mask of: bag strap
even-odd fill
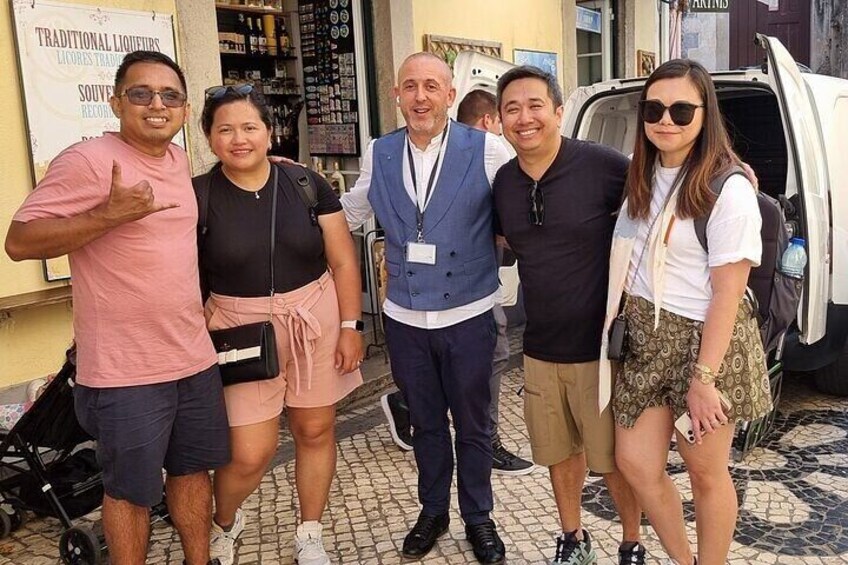
[[[293,174],[292,168],[277,164],[274,168],[281,168],[297,191],[298,195],[308,209],[310,215],[310,219],[313,225],[318,225],[317,215],[315,211],[318,201],[317,189],[312,181],[308,171],[298,166],[299,173],[297,177]]]
[[[727,180],[732,176],[737,174],[744,175],[744,171],[739,165],[732,165],[724,170],[717,176],[712,179],[709,185],[710,190],[715,194],[717,200],[720,195]],[[698,218],[694,219],[694,229],[698,240],[705,252],[708,253],[707,229],[707,225],[713,210],[715,201],[707,214]]]
[[[273,174],[271,214],[270,245],[270,284],[269,307],[269,321],[273,321],[273,299],[275,291],[275,245],[277,205],[278,185],[278,167],[272,165]]]

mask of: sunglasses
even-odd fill
[[[528,196],[530,203],[530,209],[528,214],[529,222],[535,226],[542,226],[544,221],[544,199],[542,191],[538,188],[538,183],[534,182]]]
[[[176,108],[184,106],[187,100],[186,94],[174,90],[156,91],[146,87],[133,87],[125,90],[120,96],[126,96],[129,102],[134,105],[141,106],[149,106],[152,102],[155,95],[158,95],[163,105],[170,108]]]
[[[246,96],[254,90],[253,84],[247,83],[241,83],[243,84],[231,85],[213,86],[205,90],[205,94],[206,100],[216,100],[221,98],[230,91],[241,96]]]
[[[670,106],[666,106],[662,103],[656,100],[643,100],[639,102],[639,111],[641,119],[645,122],[650,124],[654,124],[660,121],[667,110],[672,121],[675,125],[682,126],[688,126],[693,120],[696,109],[700,108],[704,108],[704,105],[697,105],[685,102],[676,102]]]

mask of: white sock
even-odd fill
[[[320,522],[316,521],[307,521],[301,523],[297,528],[296,536],[302,538],[306,537],[315,538],[321,538],[322,526]]]

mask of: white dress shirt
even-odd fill
[[[394,320],[407,325],[424,329],[437,329],[451,326],[479,315],[492,308],[500,291],[496,291],[490,295],[468,304],[451,309],[436,311],[423,311],[404,308],[387,298],[383,306],[383,312]],[[442,144],[442,132],[433,138],[425,149],[418,149],[407,137],[406,141],[411,151],[416,175],[416,185],[420,187],[417,195],[411,179],[410,169],[406,149],[403,156],[403,180],[406,191],[412,201],[417,202],[423,211],[432,199],[432,195],[439,189],[437,180],[426,202],[426,187],[434,166],[438,163],[435,178],[438,179],[443,161],[443,156],[447,146],[447,140]],[[373,167],[373,140],[368,146],[363,156],[360,176],[349,192],[344,194],[341,199],[347,221],[351,230],[357,229],[374,214],[368,198]],[[500,138],[490,133],[486,133],[484,153],[484,166],[490,187],[499,168],[511,158]],[[451,125],[449,121],[447,129],[449,137]]]

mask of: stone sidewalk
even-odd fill
[[[848,413],[845,402],[819,395],[801,380],[790,378],[785,384],[776,433],[741,464],[734,465],[733,474],[742,504],[736,538],[732,547],[731,564],[805,564],[832,565],[848,563]],[[325,544],[337,564],[401,564],[399,552],[402,540],[417,515],[415,466],[413,456],[394,447],[377,401],[373,400],[350,407],[339,417],[338,476],[332,488],[329,509],[325,517]],[[546,470],[538,468],[534,473],[521,477],[494,476],[495,519],[508,550],[509,564],[540,564],[552,556],[557,522]],[[284,431],[278,458],[259,489],[244,505],[248,524],[237,545],[237,564],[292,564],[292,537],[295,529],[294,468],[290,438]],[[0,564],[57,564],[57,542],[62,531],[55,519],[35,520],[0,543]],[[620,532],[609,498],[600,480],[590,477],[584,492],[584,521],[594,538],[601,564],[613,564]],[[529,456],[520,398],[514,392],[522,385],[522,370],[516,366],[504,376],[501,401],[502,435],[507,446]],[[475,563],[454,501],[450,531],[421,563],[444,564]],[[174,532],[166,523],[153,525],[149,563],[179,565],[183,556]],[[685,498],[691,538],[694,534],[689,488],[678,459],[673,454],[670,469]],[[647,525],[643,530],[652,563],[664,556],[655,537]],[[80,521],[91,524],[99,518],[97,511]]]

